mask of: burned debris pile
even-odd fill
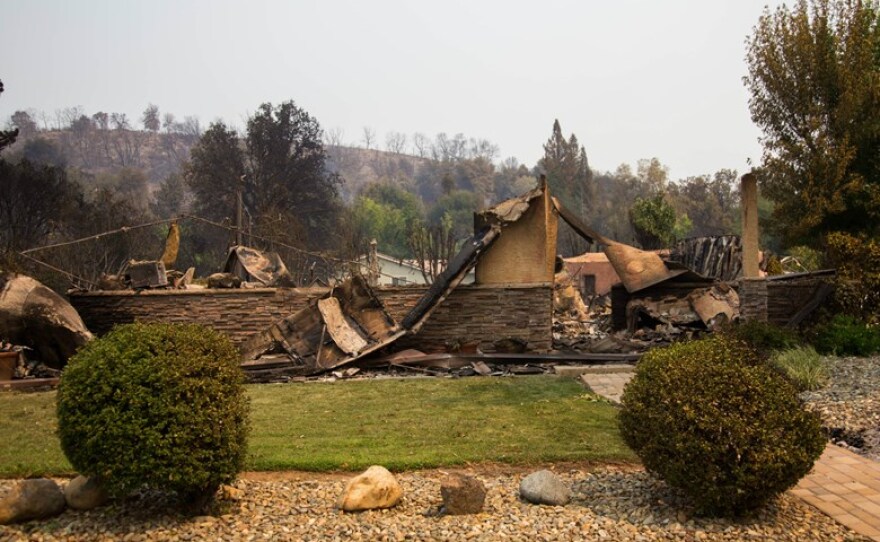
[[[311,303],[305,308],[275,323],[265,331],[254,336],[243,346],[243,358],[249,371],[271,371],[275,375],[279,369],[290,369],[290,372],[305,374],[324,372],[342,366],[389,344],[403,335],[404,331],[389,315],[364,278],[356,275],[333,289],[327,294]],[[263,366],[253,360],[265,359],[268,365]],[[289,363],[283,364],[285,356]]]
[[[507,201],[483,215],[475,235],[465,243],[459,252],[399,324],[389,315],[382,303],[362,276],[355,274],[330,290],[328,294],[310,303],[308,307],[282,319],[254,337],[243,348],[243,365],[254,378],[317,374],[346,366],[372,353],[389,346],[402,336],[416,333],[433,312],[462,281],[480,257],[500,235],[503,228],[519,219],[528,208],[531,201],[543,194],[543,188],[537,188],[519,199]],[[426,360],[429,366],[434,360]]]
[[[707,277],[674,258],[682,259],[714,275],[728,276],[741,270],[740,244],[735,237],[696,239],[682,244],[663,258],[660,252],[642,250],[607,238],[592,230],[554,198],[553,202],[560,216],[588,241],[604,247],[603,252],[618,280],[610,289],[610,304],[607,294],[600,295],[594,290],[588,301],[559,303],[554,315],[554,346],[559,349],[589,352],[638,352],[683,338],[692,338],[739,317],[739,296],[729,283],[713,276]],[[579,267],[581,278],[590,278],[595,286],[595,273],[591,273],[591,267],[598,269],[599,259],[593,258]],[[568,308],[573,304],[587,307],[586,316]],[[561,293],[570,290],[562,285],[557,291]],[[559,295],[563,300],[572,296]]]
[[[52,290],[30,277],[13,273],[0,275],[0,379],[5,387],[12,379],[26,379],[31,383],[39,383],[57,378],[68,359],[80,347],[92,339],[91,334],[74,308],[64,299]]]

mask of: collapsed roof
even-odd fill
[[[675,278],[696,282],[704,282],[711,283],[712,279],[706,278],[675,262],[666,262],[655,252],[645,251],[610,239],[589,228],[580,218],[566,208],[557,198],[553,197],[552,202],[559,215],[579,234],[589,242],[604,245],[604,252],[620,278],[624,286],[629,293],[634,293]]]

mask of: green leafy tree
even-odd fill
[[[650,198],[638,198],[630,209],[630,220],[638,242],[644,249],[650,250],[668,247],[677,238],[683,237],[691,227],[690,219],[685,215],[677,217],[674,209],[662,192]]]
[[[496,202],[511,198],[532,189],[536,186],[536,180],[527,167],[519,163],[515,157],[509,157],[501,162],[500,166],[496,171],[493,182],[494,194],[494,199]]]
[[[759,179],[768,196],[775,201],[774,220],[789,243],[817,244],[824,233],[836,230],[877,234],[880,230],[880,76],[880,13],[876,2],[859,0],[799,0],[792,6],[783,5],[773,10],[766,9],[760,18],[749,41],[747,50],[748,74],[743,80],[750,94],[749,104],[753,121],[762,129],[764,150]]]
[[[367,250],[369,242],[373,239],[377,240],[379,251],[400,258],[410,258],[408,236],[414,225],[422,220],[421,204],[417,197],[399,187],[388,184],[375,184],[367,187],[352,205],[349,215],[349,225],[352,235],[353,256],[364,254]]]
[[[667,193],[678,214],[687,215],[694,225],[690,235],[699,236],[712,236],[732,234],[738,231],[741,211],[737,186],[737,171],[725,169],[717,172],[712,176],[706,175],[690,177],[676,183],[670,183],[667,187]]]
[[[451,227],[450,234],[456,242],[467,238],[473,235],[473,214],[480,207],[478,197],[475,193],[463,190],[455,190],[446,195],[442,196],[428,212],[428,220],[429,226],[439,226],[447,216],[451,221]]]

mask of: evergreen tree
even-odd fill
[[[236,213],[237,195],[242,177],[245,173],[244,154],[240,146],[238,137],[234,130],[228,128],[222,121],[212,123],[199,141],[191,150],[190,159],[184,170],[187,183],[193,193],[195,215],[218,221],[226,220],[231,222]]]
[[[593,207],[594,192],[593,187],[593,174],[590,168],[584,147],[580,146],[576,136],[572,134],[567,140],[563,135],[558,119],[554,121],[552,135],[544,145],[544,156],[539,162],[539,168],[544,170],[551,193],[559,199],[564,206],[584,219],[588,220]],[[587,244],[564,224],[560,228],[560,250],[565,255],[572,255],[585,251]]]

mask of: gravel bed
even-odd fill
[[[869,458],[880,460],[880,356],[866,358],[846,357],[830,357],[824,359],[829,375],[829,382],[823,389],[811,392],[806,392],[801,395],[807,404],[808,408],[819,413],[823,420],[823,424],[829,431],[831,439],[839,445]]]
[[[67,512],[52,520],[0,528],[1,540],[136,541],[245,540],[347,540],[392,541],[417,540],[499,540],[522,541],[578,540],[641,541],[670,540],[866,541],[790,494],[783,495],[753,517],[736,520],[694,518],[682,500],[664,484],[638,468],[606,466],[562,471],[559,476],[574,488],[573,503],[563,507],[534,506],[520,501],[517,495],[518,484],[526,472],[484,471],[462,471],[477,476],[488,487],[484,513],[470,516],[435,516],[441,501],[439,487],[443,471],[409,472],[397,476],[404,489],[404,500],[394,509],[346,515],[333,507],[344,486],[344,479],[316,475],[316,479],[250,479],[240,480],[235,486],[244,491],[240,499],[222,503],[217,517],[184,518],[154,495],[150,498],[133,498],[89,512]],[[0,481],[1,489],[13,481]]]

